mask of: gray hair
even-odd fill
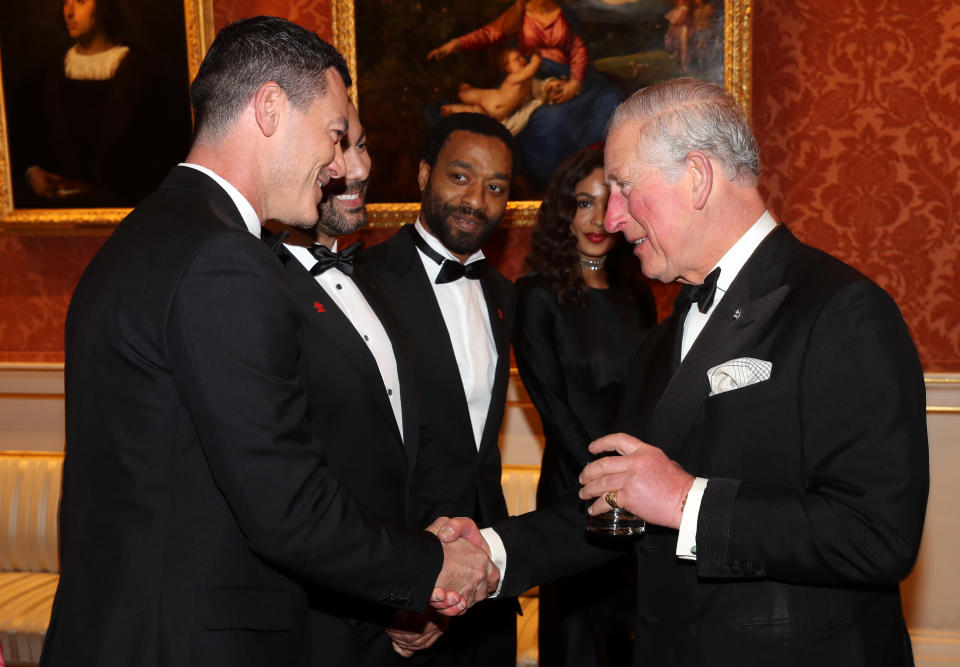
[[[191,88],[191,96],[196,122],[197,137],[216,138],[222,136],[236,119],[249,100],[263,84],[272,81],[281,87],[293,106],[304,112],[316,98],[324,96],[327,90],[326,71],[332,68],[339,73],[348,88],[351,84],[351,78],[345,61],[339,52],[312,32],[281,18],[259,16],[234,22],[220,31],[202,62]]]
[[[684,162],[691,151],[700,151],[721,163],[724,176],[731,181],[745,176],[754,185],[760,172],[758,148],[747,119],[741,108],[727,91],[715,84],[691,78],[680,78],[657,83],[639,90],[618,106],[607,126],[606,136],[624,123],[636,122],[642,124],[642,134],[637,149],[640,162],[659,168],[670,181],[680,177]]]

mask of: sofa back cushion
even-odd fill
[[[60,499],[63,457],[62,453],[42,452],[18,452],[2,451],[0,455],[0,571],[46,572],[55,573],[59,571],[58,552],[58,508]]]

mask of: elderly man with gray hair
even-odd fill
[[[582,471],[580,498],[592,499],[591,516],[618,506],[647,521],[647,534],[637,539],[638,589],[637,664],[667,667],[773,665],[901,666],[914,664],[897,585],[913,567],[921,538],[929,483],[924,384],[917,354],[897,305],[881,288],[849,266],[799,241],[766,207],[758,190],[758,149],[742,110],[722,87],[691,79],[666,81],[638,91],[618,108],[608,126],[604,163],[611,193],[604,227],[630,240],[646,277],[684,284],[672,315],[647,335],[632,365],[616,432],[591,443],[590,451],[601,456]],[[495,526],[508,552],[502,593],[514,593],[598,555],[584,540],[582,514],[569,502]]]

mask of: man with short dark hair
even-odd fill
[[[447,116],[428,131],[417,180],[422,193],[420,214],[416,224],[403,227],[389,241],[364,252],[363,260],[401,314],[414,342],[419,397],[420,449],[413,481],[414,510],[419,524],[425,526],[439,516],[467,516],[483,527],[508,516],[500,482],[501,468],[498,440],[509,376],[509,342],[514,310],[514,286],[486,262],[480,247],[498,227],[507,205],[513,164],[512,137],[500,123],[482,114],[464,113]],[[505,666],[516,664],[516,602],[513,598],[482,604],[451,623],[446,635],[432,648],[411,657],[416,664]]]
[[[259,17],[236,22],[221,31],[201,65],[193,89],[198,134],[185,163],[173,169],[163,184],[121,223],[83,275],[69,308],[66,336],[66,449],[60,519],[61,575],[41,664],[156,667],[170,665],[307,665],[325,650],[307,634],[307,582],[402,610],[421,612],[431,601],[437,583],[471,601],[483,598],[496,574],[483,551],[459,541],[449,548],[428,532],[382,523],[358,505],[327,470],[330,442],[311,428],[314,417],[305,386],[304,359],[323,352],[306,341],[312,319],[323,316],[323,303],[291,290],[277,257],[260,239],[262,221],[276,218],[294,227],[313,228],[323,188],[346,172],[339,142],[349,128],[348,71],[340,54],[314,34],[280,18]],[[434,601],[443,608],[455,601],[453,596]]]

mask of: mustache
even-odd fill
[[[360,180],[356,179],[347,181],[342,179],[339,179],[330,181],[324,191],[323,201],[325,201],[334,195],[338,195],[356,192],[363,192],[366,188],[368,180]]]
[[[458,206],[448,204],[444,204],[444,215],[449,216],[455,214],[459,214],[466,217],[473,217],[482,223],[485,224],[489,223],[489,217],[482,211],[474,209],[467,204],[462,204]]]

